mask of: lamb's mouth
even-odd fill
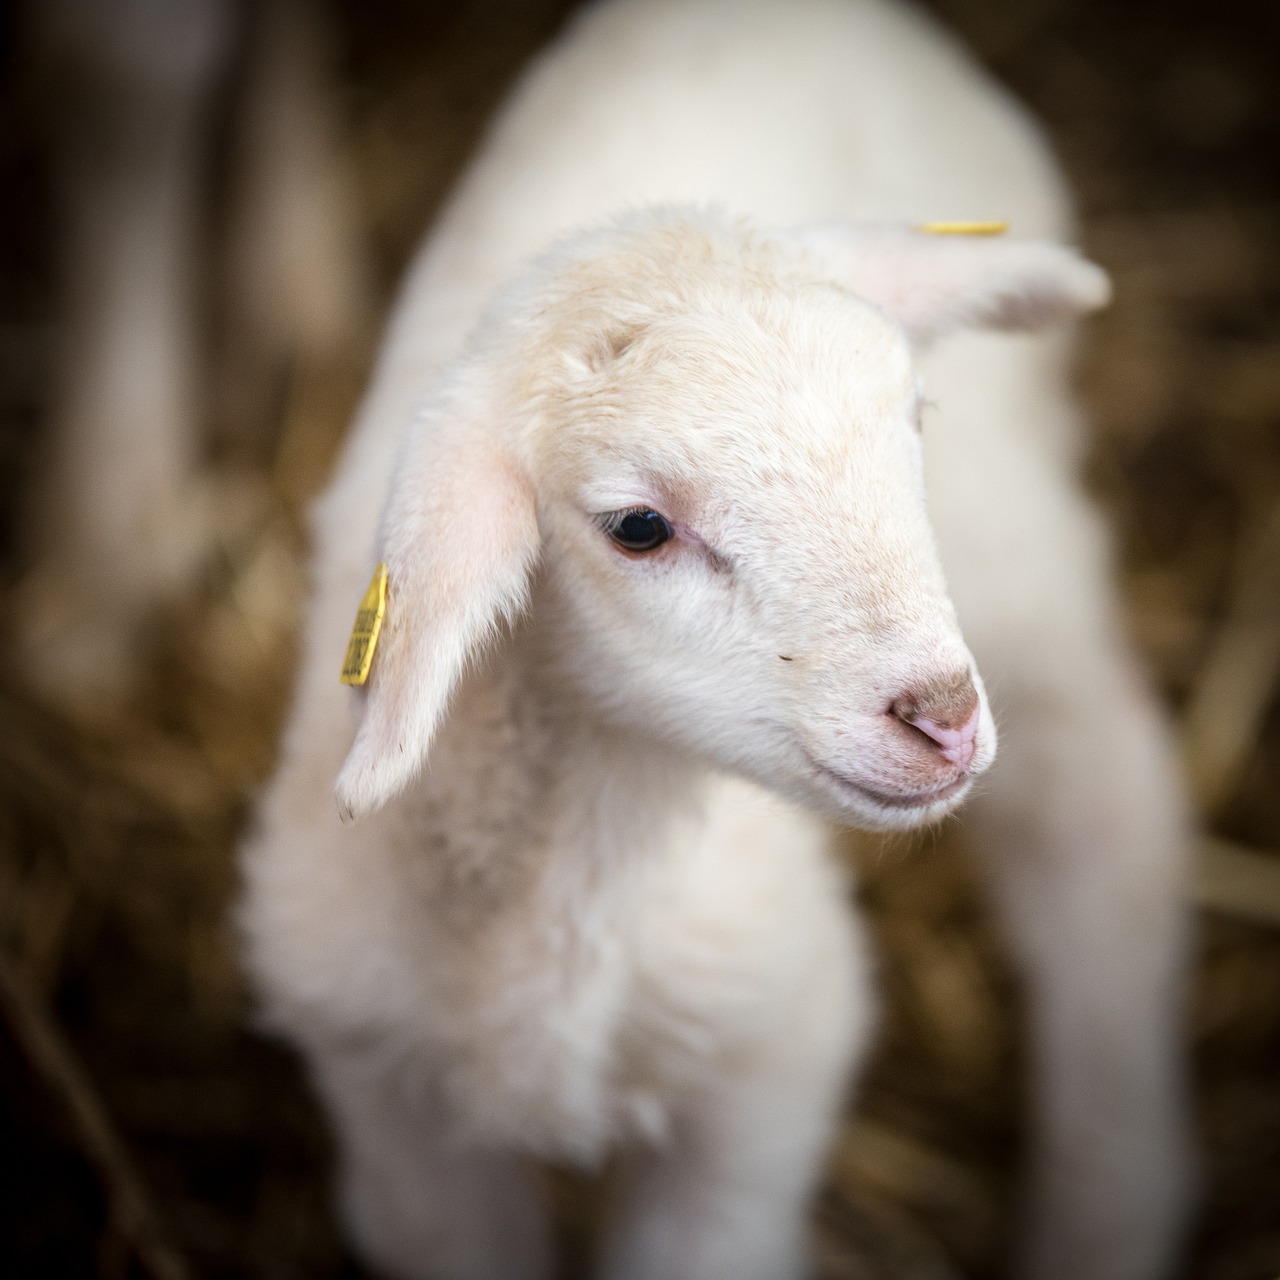
[[[971,775],[964,775],[940,787],[923,791],[906,793],[892,793],[879,791],[817,762],[812,761],[825,780],[835,783],[844,794],[851,793],[865,803],[870,803],[879,807],[901,811],[922,810],[956,798],[968,788],[972,781]]]

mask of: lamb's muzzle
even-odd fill
[[[966,770],[974,756],[981,708],[978,693],[970,677],[966,674],[953,683],[930,689],[920,694],[911,693],[895,700],[890,709],[891,714],[935,743],[944,761]]]

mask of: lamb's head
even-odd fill
[[[995,726],[948,597],[925,507],[915,347],[962,323],[1026,329],[1100,303],[1106,277],[1062,248],[1013,242],[958,243],[902,230],[845,227],[765,236],[705,215],[670,212],[614,227],[557,249],[500,301],[471,351],[409,435],[384,518],[380,553],[391,569],[391,607],[356,743],[339,780],[339,803],[354,814],[378,807],[420,767],[453,685],[501,619],[521,611],[536,572],[539,636],[566,697],[602,720],[753,778],[860,826],[910,826],[951,809],[995,755]]]

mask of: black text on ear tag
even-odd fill
[[[355,686],[363,685],[368,677],[385,614],[388,575],[386,563],[380,563],[375,570],[372,580],[360,603],[348,644],[340,679],[343,684]]]

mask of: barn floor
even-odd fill
[[[363,1273],[344,1252],[328,1208],[329,1143],[291,1052],[254,1032],[228,929],[234,850],[253,790],[269,773],[286,696],[301,585],[301,509],[320,484],[361,384],[377,330],[370,324],[363,350],[323,367],[294,366],[280,381],[266,446],[225,438],[218,448],[256,470],[272,494],[264,515],[155,626],[138,696],[114,714],[56,707],[27,688],[14,664],[0,671],[0,1270],[7,1276],[355,1277]],[[1081,198],[1085,245],[1115,276],[1116,302],[1086,333],[1080,381],[1095,429],[1088,483],[1116,525],[1132,632],[1187,739],[1188,766],[1205,796],[1207,830],[1258,859],[1260,889],[1202,888],[1187,1023],[1202,1162],[1202,1204],[1184,1270],[1200,1280],[1273,1280],[1280,1271],[1280,888],[1280,785],[1280,127],[1280,10],[1265,0],[1210,6],[1182,0],[934,0],[933,6],[1045,121]],[[885,1028],[817,1209],[819,1259],[825,1280],[939,1280],[997,1276],[1016,1209],[1023,1062],[1015,988],[965,865],[946,834],[864,850],[859,888],[882,952]],[[507,82],[567,12],[565,0],[361,6],[337,9],[341,83],[377,294],[385,303],[400,266]],[[0,66],[0,622],[12,628],[24,558],[15,530],[49,389],[52,306],[48,174],[35,123],[40,94],[10,13]],[[583,1254],[596,1188],[562,1172],[548,1174],[570,1256]],[[1232,751],[1206,758],[1207,742],[1235,741]]]

